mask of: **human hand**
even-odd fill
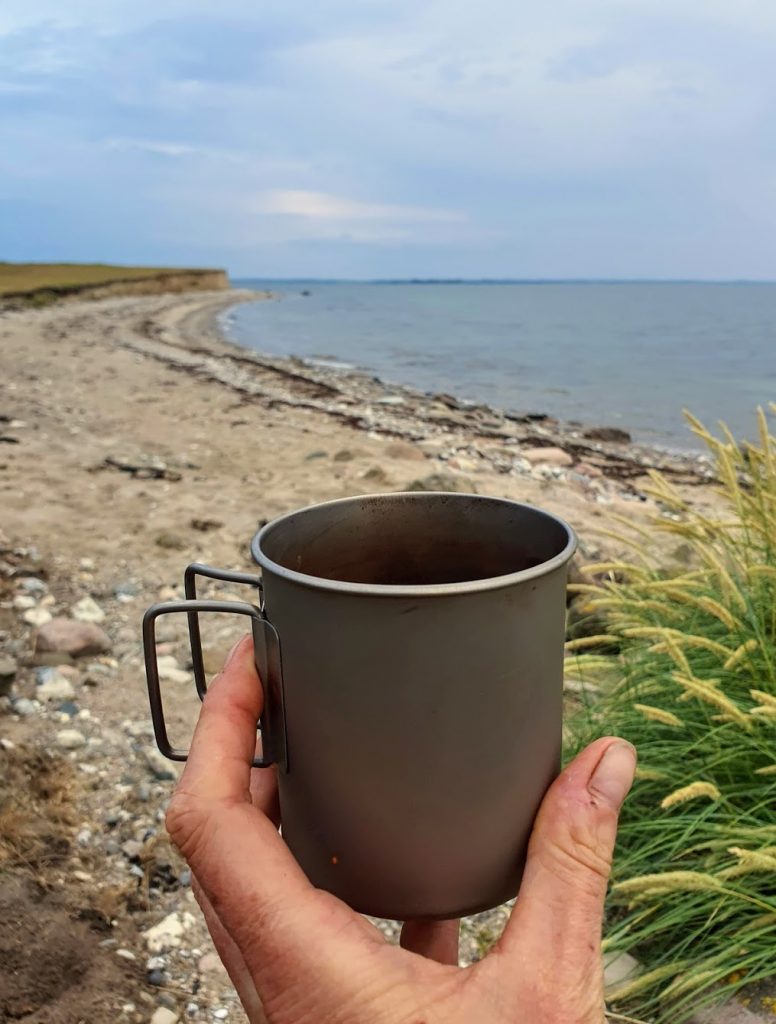
[[[254,666],[252,641],[246,637],[234,650],[206,695],[186,767],[166,814],[169,834],[191,867],[194,889],[216,946],[253,1024],[603,1024],[604,1012],[601,949],[601,922],[619,809],[632,783],[636,751],[621,739],[603,738],[592,744],[571,763],[549,789],[535,822],[519,896],[503,935],[484,959],[466,970],[457,967],[458,921],[405,923],[401,948],[389,944],[374,926],[335,897],[312,886],[280,837],[275,769],[251,769],[263,696]]]

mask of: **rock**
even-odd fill
[[[179,534],[173,531],[165,530],[158,534],[155,538],[155,544],[161,548],[173,550],[184,550],[189,546],[187,540]]]
[[[150,953],[160,953],[167,949],[179,947],[182,943],[182,938],[185,932],[194,922],[193,916],[187,912],[173,912],[157,924],[142,933]]]
[[[581,461],[576,464],[575,471],[582,475],[594,479],[602,478],[604,474],[602,469],[585,461]]]
[[[14,608],[18,610],[26,610],[35,608],[37,604],[36,598],[32,596],[24,594],[14,596],[13,603]]]
[[[422,450],[412,443],[401,441],[396,441],[386,445],[385,452],[389,458],[402,460],[422,462],[426,460],[426,456]]]
[[[690,1019],[690,1024],[765,1024],[768,1019],[773,1019],[772,1011],[767,1010],[762,1013],[755,1013],[736,1000],[732,1000],[712,1009],[701,1010]]]
[[[119,957],[126,960],[135,961],[136,957],[132,951],[125,948],[119,948],[115,950],[115,954]]]
[[[105,613],[101,607],[95,602],[93,598],[87,595],[80,599],[71,609],[71,613],[74,618],[80,621],[87,622],[100,623],[105,620]]]
[[[632,956],[626,952],[615,954],[604,955],[604,983],[605,989],[613,988],[634,976],[639,969],[639,962]]]
[[[36,607],[24,612],[22,617],[25,622],[36,627],[44,626],[52,621],[52,615],[46,608]]]
[[[85,717],[89,718],[90,716],[87,711],[86,717],[79,709],[76,704],[71,701],[65,701],[58,706],[58,712],[70,718],[77,716],[81,718]]]
[[[5,737],[0,737],[0,748],[6,751],[10,751],[15,749],[15,744],[9,739]]]
[[[203,955],[199,960],[197,964],[197,969],[200,974],[204,974],[214,972],[224,972],[225,969],[218,955],[214,952],[210,952]]]
[[[146,979],[149,985],[157,987],[166,987],[169,983],[169,977],[164,970],[154,969],[147,972]]]
[[[72,750],[80,748],[86,744],[86,738],[82,733],[74,729],[64,729],[56,733],[56,741],[58,746],[66,750]]]
[[[165,655],[157,659],[159,675],[160,680],[181,684],[190,682],[191,676],[188,672],[181,669],[180,665],[175,657],[171,655]]]
[[[348,449],[342,449],[335,453],[333,457],[335,462],[339,462],[352,461],[355,457],[353,452]]]
[[[202,532],[209,532],[223,527],[225,525],[221,520],[213,518],[192,518],[190,522],[191,527],[196,530]]]
[[[68,654],[64,652],[41,652],[35,651],[32,661],[35,666],[72,666],[74,662],[73,658]]]
[[[133,601],[138,594],[139,590],[137,585],[130,581],[126,581],[115,585],[112,589],[113,596],[121,603],[128,603]]]
[[[618,428],[601,426],[603,427],[592,427],[584,430],[582,436],[587,439],[607,442],[624,443],[631,443],[631,435],[625,430]]]
[[[23,697],[19,697],[14,700],[12,706],[13,712],[21,717],[28,717],[36,713],[40,706],[37,701],[33,701]]]
[[[110,650],[111,642],[106,633],[95,623],[77,621],[60,617],[53,619],[40,628],[36,641],[36,652],[61,652],[77,657],[96,655]]]
[[[474,483],[466,477],[443,472],[437,472],[413,481],[407,486],[406,491],[434,491],[468,493],[477,493]]]
[[[121,849],[125,856],[131,861],[138,861],[143,848],[143,844],[136,840],[128,840],[121,845]]]
[[[228,1016],[228,1011],[225,1007],[220,1007],[212,1010],[212,1016],[217,1020],[226,1020]]]
[[[311,461],[327,457],[327,452],[323,450],[315,450],[305,455],[305,461]]]
[[[37,668],[36,675],[37,686],[36,691],[36,697],[43,701],[66,701],[75,696],[75,691],[71,682],[54,667]]]
[[[168,780],[174,780],[176,775],[172,767],[172,763],[166,760],[156,747],[143,747],[142,754],[154,778],[161,781]]]
[[[27,594],[42,595],[46,593],[48,589],[44,581],[36,577],[27,576],[16,581],[17,585]]]
[[[179,1015],[172,1010],[166,1007],[160,1006],[154,1012],[150,1019],[150,1024],[176,1024],[179,1020]]]
[[[524,449],[520,452],[521,457],[526,460],[532,465],[544,464],[559,467],[568,467],[572,465],[574,460],[569,454],[562,449],[557,447],[552,446],[550,447],[539,447]]]
[[[362,479],[378,484],[386,484],[389,478],[386,472],[381,467],[373,466],[363,474]]]
[[[9,655],[0,654],[0,695],[6,695],[10,692],[18,667],[17,663],[14,658]]]

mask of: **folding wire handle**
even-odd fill
[[[264,617],[261,610],[250,604],[226,601],[192,599],[155,604],[146,611],[143,620],[143,643],[152,722],[157,746],[163,755],[173,761],[186,761],[189,751],[171,746],[167,732],[162,701],[156,647],[156,620],[162,615],[170,613],[184,613],[188,615],[192,657],[197,690],[200,700],[204,699],[207,688],[203,662],[198,616],[202,611],[245,615],[250,618],[258,671],[264,688],[264,710],[261,717],[261,731],[263,743],[263,755],[252,760],[253,767],[267,767],[277,762],[287,769],[279,639],[273,626]],[[234,579],[238,574],[232,573],[215,576],[221,570],[211,570],[207,567],[195,565],[187,569],[187,593],[189,589],[189,570],[205,575],[212,573],[216,578],[256,585],[256,578]]]

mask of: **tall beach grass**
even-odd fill
[[[724,512],[713,516],[690,506],[662,476],[652,473],[652,493],[662,509],[651,531],[619,526],[633,555],[627,562],[588,566],[599,582],[578,586],[592,615],[607,622],[605,634],[570,642],[566,666],[575,689],[593,693],[570,725],[574,750],[604,731],[622,735],[635,744],[640,755],[636,781],[622,814],[607,914],[605,949],[632,953],[643,969],[608,994],[613,1009],[651,1021],[681,1022],[699,1006],[776,974],[776,441],[760,409],[758,443],[737,443],[723,424],[718,438],[690,416],[691,429],[705,442],[715,463]],[[672,574],[660,568],[652,550],[654,537],[667,531],[690,548],[690,567]]]

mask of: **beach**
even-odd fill
[[[249,542],[259,525],[298,506],[359,493],[413,489],[474,491],[538,504],[568,520],[578,533],[582,560],[623,556],[626,548],[610,535],[623,519],[639,526],[659,509],[647,493],[649,469],[659,467],[689,501],[703,508],[716,508],[709,466],[701,456],[673,456],[625,443],[599,423],[570,428],[550,419],[503,413],[443,395],[386,385],[367,375],[253,353],[223,339],[217,316],[255,293],[222,292],[116,298],[0,313],[1,620],[7,663],[2,725],[5,787],[28,785],[34,748],[50,747],[63,767],[68,812],[56,827],[61,853],[44,861],[48,895],[35,894],[20,873],[17,889],[4,897],[14,922],[79,918],[88,966],[79,983],[52,987],[50,1016],[36,1018],[35,996],[19,989],[20,1020],[69,1020],[67,1012],[88,1014],[91,1022],[146,1021],[158,1007],[196,1019],[243,1019],[194,907],[184,867],[165,842],[161,811],[179,770],[154,756],[139,636],[141,613],[152,601],[182,596],[182,570],[193,561],[249,571]],[[189,676],[184,622],[171,618],[158,627],[173,724],[189,727],[197,708]],[[87,623],[105,633],[101,652],[71,656],[41,651],[38,635],[53,615]],[[214,672],[241,629],[239,622],[220,623],[205,632],[206,666]],[[466,924],[461,955],[471,961],[504,918],[502,910]],[[245,598],[245,593],[213,584],[202,587],[203,595]],[[24,812],[50,820],[45,792]],[[34,949],[34,927],[20,923],[17,941]],[[687,556],[668,542],[661,553],[667,566]],[[164,921],[174,938],[158,941],[148,931]]]

